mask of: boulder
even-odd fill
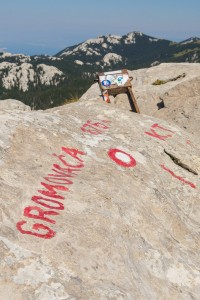
[[[156,112],[154,116],[167,120],[171,120],[182,128],[186,129],[186,130],[195,135],[196,135],[196,139],[200,142],[199,130],[200,118],[200,76],[191,79],[183,82],[179,84],[172,88],[162,96],[162,100],[164,107]]]
[[[99,101],[83,101],[44,111],[0,111],[0,163],[1,167],[0,190],[0,249],[1,255],[0,298],[14,300],[105,299],[199,299],[200,285],[199,227],[200,223],[199,197],[200,179],[200,149],[194,136],[170,122],[152,117],[133,113]]]
[[[200,140],[198,132],[200,119],[200,65],[199,63],[190,64],[192,63],[164,63],[157,66],[149,68],[132,71],[128,72],[133,78],[132,84],[134,93],[141,113],[144,114],[153,116],[172,121],[182,128],[187,130],[191,133],[196,134],[196,137],[200,143]],[[100,93],[98,84],[94,84],[81,98],[81,100],[92,100],[101,99],[99,95]],[[124,93],[120,95],[116,96],[115,100],[110,102],[121,109],[130,110],[130,106],[127,97]]]
[[[19,100],[11,99],[8,99],[4,100],[0,100],[0,111],[6,110],[13,111],[21,110],[22,111],[29,111],[31,110],[30,106],[26,105],[20,101]]]

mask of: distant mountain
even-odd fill
[[[78,97],[85,92],[92,83],[95,73],[103,70],[107,71],[113,69],[127,68],[133,70],[157,65],[163,62],[200,62],[200,39],[197,37],[193,37],[179,43],[174,42],[149,36],[139,32],[132,32],[122,36],[109,35],[91,39],[77,45],[65,48],[54,56],[28,56],[21,54],[16,55],[8,53],[0,53],[0,99],[12,98],[16,98],[36,109],[43,109],[59,105]]]
[[[64,60],[61,58],[54,56],[28,56],[21,54],[13,54],[3,52],[5,53],[0,53],[0,100],[12,98],[20,100],[34,109],[45,109],[61,105],[66,102],[72,101],[74,98],[78,98],[90,85],[92,81],[89,74],[82,70],[80,71],[78,65],[73,62]]]
[[[56,86],[62,82],[65,77],[64,73],[53,66],[50,66],[44,63],[34,64],[34,61],[37,61],[37,59],[33,57],[32,59],[29,57],[22,55],[9,55],[9,53],[4,53],[0,58],[0,59],[5,58],[9,58],[12,62],[7,61],[3,61],[0,65],[1,74],[3,86],[7,89],[12,89],[10,88],[16,87],[20,90],[24,92],[29,90],[31,86],[35,87],[37,85],[51,86]]]
[[[183,44],[195,43],[199,43],[200,42],[200,38],[196,37],[192,37],[190,38],[185,40],[180,43],[180,44],[184,45]]]
[[[86,66],[84,65],[100,68],[104,68],[112,66],[117,67],[126,67],[130,69],[135,69],[143,67],[148,67],[156,63],[177,61],[198,62],[200,61],[200,38],[191,38],[180,43],[176,43],[171,41],[148,36],[140,32],[132,32],[123,36],[107,35],[109,36],[101,36],[95,39],[88,40],[83,43],[67,48],[58,53],[56,56],[62,58],[73,61],[81,66]]]

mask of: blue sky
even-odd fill
[[[178,41],[183,40],[192,36],[200,36],[200,0],[132,0],[53,0],[0,0],[0,48],[5,48],[9,51],[15,53],[38,54],[46,53],[52,55],[68,46],[76,44],[90,38],[105,34],[115,34],[122,35],[132,31],[141,31],[146,34],[157,37]]]

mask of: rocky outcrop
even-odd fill
[[[200,63],[195,64],[183,63],[178,64],[174,63],[169,63],[167,64],[161,64],[158,66],[146,69],[142,69],[134,71],[129,71],[129,75],[133,77],[132,83],[134,91],[141,113],[165,119],[166,120],[172,121],[182,128],[187,130],[191,133],[196,134],[196,138],[200,141],[198,132],[200,119]],[[93,100],[100,99],[100,93],[98,84],[94,84],[81,98],[82,100],[95,99]],[[115,98],[111,98],[111,103],[126,110],[130,110],[130,106],[126,95],[120,95]]]
[[[132,113],[98,101],[84,101],[45,111],[0,110],[0,163],[1,167],[0,196],[0,229],[1,275],[0,295],[2,299],[22,300],[97,299],[199,299],[200,286],[199,225],[200,149],[192,135],[169,122],[151,117]]]
[[[15,112],[19,110],[24,111],[31,111],[31,108],[20,101],[13,99],[9,99],[5,100],[1,100],[0,103],[0,111],[13,111]]]
[[[35,68],[32,64],[23,62],[24,63],[19,64],[7,62],[2,62],[0,65],[0,85],[4,88],[8,90],[16,87],[23,92],[28,91],[30,87],[41,85],[48,86],[53,85],[57,86],[61,82],[63,81],[65,77],[63,72],[58,69],[58,68],[44,64],[38,64]]]
[[[193,78],[187,80],[178,84],[163,95],[162,100],[163,105],[164,103],[164,108],[157,111],[154,116],[164,119],[174,121],[178,125],[191,133],[195,134],[200,143],[199,135],[200,111],[200,75]]]

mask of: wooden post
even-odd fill
[[[131,80],[134,78],[130,77],[129,76],[128,72],[126,69],[122,69],[124,70],[106,72],[104,73],[99,73],[97,79],[94,81],[98,81],[101,92],[104,99],[108,104],[109,102],[109,95],[113,95],[115,96],[119,94],[123,93],[127,94],[128,98],[132,111],[136,113],[140,113],[140,111],[133,93],[132,88]]]
[[[140,113],[139,106],[138,108],[137,102],[135,98],[131,87],[128,87],[128,96],[130,105],[133,112]]]

